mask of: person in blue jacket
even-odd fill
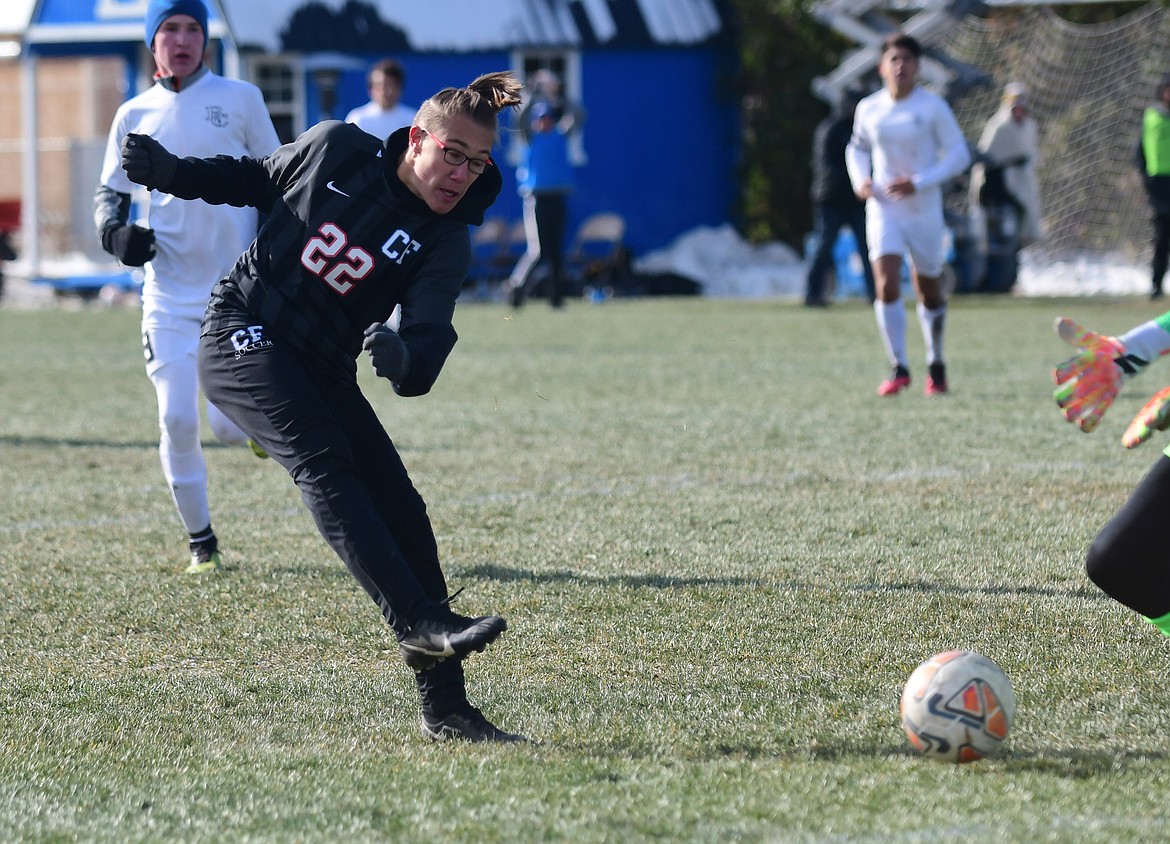
[[[539,102],[529,112],[532,132],[521,164],[517,171],[518,189],[523,199],[523,216],[526,234],[526,251],[515,267],[508,282],[509,299],[513,307],[521,307],[526,298],[533,293],[542,277],[535,272],[543,265],[547,267],[550,303],[553,307],[562,308],[567,287],[564,268],[564,242],[568,210],[568,198],[574,188],[574,173],[569,157],[567,136],[557,125],[555,112],[547,103]]]

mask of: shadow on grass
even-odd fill
[[[1018,585],[976,585],[942,584],[921,580],[889,583],[868,583],[840,586],[842,591],[873,593],[894,592],[898,591],[958,595],[1025,595],[1056,598],[1078,598],[1092,600],[1111,600],[1102,592],[1094,587],[1076,586],[1065,588],[1043,587],[1024,584]]]
[[[760,579],[736,577],[680,577],[665,575],[634,575],[600,576],[582,574],[571,570],[563,570],[537,573],[533,570],[501,566],[493,564],[482,564],[463,570],[466,576],[509,582],[522,581],[537,583],[575,583],[668,589],[687,588],[701,586],[759,587],[764,584]]]
[[[1170,755],[1159,751],[1137,751],[1126,749],[1113,752],[1080,750],[1046,751],[1031,753],[1006,752],[1002,757],[994,757],[1013,772],[1051,773],[1075,779],[1090,779],[1103,775],[1112,775],[1132,767],[1165,763]]]
[[[523,581],[537,583],[575,583],[670,589],[703,586],[716,586],[765,588],[770,585],[784,591],[811,591],[828,588],[829,584],[791,580],[778,582],[762,578],[732,577],[685,577],[666,575],[634,575],[596,576],[569,570],[539,572],[529,569],[481,563],[463,570],[465,576],[509,582]],[[914,592],[953,595],[1025,595],[1055,598],[1080,598],[1097,601],[1112,600],[1095,588],[1083,587],[1056,588],[1025,585],[976,585],[943,584],[918,580],[889,583],[833,584],[831,588],[841,591],[869,593]]]
[[[923,758],[907,745],[861,746],[849,742],[817,744],[812,746],[781,749],[762,743],[745,742],[740,744],[721,742],[706,746],[691,746],[678,752],[692,763],[732,758],[747,761],[818,761],[847,764],[859,760],[875,760],[891,762],[902,759],[928,766],[932,770],[944,770],[949,767],[976,774],[980,772],[1002,774],[1034,773],[1078,780],[1090,780],[1104,776],[1113,776],[1130,768],[1166,763],[1170,755],[1160,751],[1135,751],[1131,749],[1099,750],[1070,749],[1032,752],[1014,752],[1009,748],[975,763],[956,764],[935,762]],[[661,754],[661,748],[584,744],[578,749],[599,755],[614,754],[631,758],[650,758]]]
[[[1132,767],[1165,763],[1170,755],[1162,751],[1137,751],[1130,749],[1100,750],[1072,749],[1018,752],[1007,749],[975,764],[979,766],[994,765],[1011,773],[1029,773],[1052,774],[1067,778],[1089,780],[1105,775],[1112,775]],[[879,752],[881,756],[904,757],[916,760],[920,758],[917,753],[907,747],[899,748],[891,747]],[[852,756],[857,752],[854,748],[841,756]],[[968,764],[959,767],[972,767]]]
[[[116,442],[107,440],[85,439],[65,437],[57,438],[42,435],[32,436],[7,435],[0,435],[0,445],[8,445],[20,448],[41,448],[60,447],[81,448],[144,449],[158,450],[159,444],[157,440],[146,442]],[[215,439],[208,439],[201,443],[203,450],[235,450],[243,448],[243,445],[225,443]]]
[[[67,437],[57,438],[42,435],[34,436],[0,435],[0,445],[6,445],[21,448],[43,448],[60,447],[83,448],[132,449],[146,449],[157,450],[159,445],[157,440],[149,442],[117,442],[105,440],[71,438]]]
[[[1027,773],[1053,774],[1068,778],[1089,780],[1104,775],[1113,775],[1130,767],[1165,763],[1170,755],[1161,751],[1136,751],[1131,749],[1101,750],[1070,749],[1030,752],[1016,752],[1007,748],[980,762],[954,766],[968,770],[994,766],[1014,774]],[[889,745],[869,751],[853,745],[832,746],[828,745],[781,754],[786,758],[812,758],[832,761],[871,756],[888,759],[904,758],[935,766],[941,764],[922,758],[908,746]],[[941,763],[943,767],[951,763]]]

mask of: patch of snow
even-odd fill
[[[673,273],[700,282],[704,296],[757,298],[780,297],[804,297],[808,264],[804,257],[788,245],[776,242],[754,245],[744,240],[729,223],[716,227],[699,227],[683,234],[666,247],[637,256],[633,262],[635,272],[648,274]],[[1026,297],[1092,296],[1097,295],[1142,295],[1148,293],[1150,272],[1148,266],[1136,266],[1122,258],[1085,256],[1072,260],[1057,260],[1025,250],[1021,255],[1021,263],[1013,295]]]
[[[634,259],[633,268],[635,272],[648,274],[673,273],[700,282],[704,296],[759,298],[783,296],[803,296],[806,270],[802,257],[789,246],[775,241],[754,246],[743,239],[729,223],[716,227],[700,227],[685,233],[664,249],[652,251]]]
[[[772,242],[755,245],[744,240],[729,223],[713,227],[700,227],[684,233],[668,246],[635,257],[632,267],[639,274],[676,274],[700,282],[703,295],[712,298],[782,298],[803,299],[808,265],[804,257],[786,243]],[[1149,288],[1150,267],[1134,265],[1123,258],[1087,257],[1064,261],[1024,251],[1013,296],[1028,297],[1147,295]],[[3,302],[10,307],[40,307],[55,301],[51,286],[29,282],[30,268],[20,260],[3,265],[6,282]],[[115,262],[94,262],[80,254],[42,260],[38,275],[51,278],[83,277],[119,274],[121,270]]]

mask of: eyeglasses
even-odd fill
[[[494,163],[490,158],[482,159],[472,158],[457,150],[449,147],[429,130],[425,130],[435,142],[443,152],[444,159],[449,165],[459,166],[466,162],[470,172],[478,175],[484,173],[489,165]]]

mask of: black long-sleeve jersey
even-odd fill
[[[201,329],[205,335],[262,323],[271,334],[294,346],[313,369],[354,377],[364,329],[374,322],[385,322],[400,304],[399,334],[411,351],[411,371],[393,387],[400,395],[421,395],[430,390],[458,337],[452,325],[455,302],[470,265],[469,224],[478,225],[501,189],[502,180],[496,167],[486,170],[449,214],[436,214],[396,176],[397,161],[408,145],[409,128],[399,129],[383,143],[354,126],[333,120],[315,126],[265,159],[218,157],[181,159],[166,191],[181,198],[238,206],[253,205],[270,216],[229,275],[214,287]]]
[[[846,149],[852,135],[853,125],[851,116],[835,114],[825,118],[817,126],[814,133],[812,160],[812,177],[810,194],[813,201],[838,205],[848,205],[862,202],[855,195],[846,166]]]

